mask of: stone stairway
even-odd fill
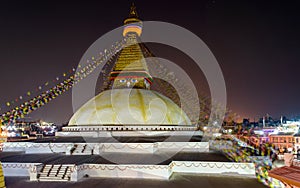
[[[86,144],[84,145],[80,144],[78,145],[77,145],[75,149],[72,153],[72,155],[92,155],[93,153],[93,148],[92,148]]]
[[[45,164],[40,173],[38,175],[38,180],[41,181],[70,181],[71,173],[71,167],[75,166],[73,165],[64,165],[56,164],[58,165]]]

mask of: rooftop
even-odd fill
[[[287,183],[295,186],[300,187],[300,167],[296,166],[290,166],[292,167],[284,166],[283,167],[272,169],[274,170],[269,171],[269,176],[277,179]]]

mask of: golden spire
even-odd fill
[[[134,34],[138,34],[136,35],[140,36],[142,32],[142,22],[138,17],[137,11],[135,6],[133,2],[130,8],[129,17],[124,20],[124,26],[123,35],[124,37],[127,36],[128,33]]]
[[[127,46],[122,49],[118,58],[117,59],[112,71],[110,74],[110,79],[114,81],[114,87],[119,88],[126,88],[131,87],[143,89],[150,89],[150,85],[152,84],[153,80],[149,73],[145,58],[144,59],[144,54],[143,50],[139,44],[139,37],[142,32],[142,21],[138,17],[135,5],[133,3],[130,9],[129,17],[125,19],[124,24],[123,36],[126,37],[126,44]]]
[[[130,8],[129,18],[138,18],[138,15],[136,9],[136,7],[133,2]]]
[[[138,13],[137,12],[136,7],[133,2],[132,5],[131,5],[129,14],[128,19],[127,17],[124,21],[124,25],[130,24],[133,23],[140,23],[141,26],[141,21],[138,17]]]

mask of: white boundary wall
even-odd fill
[[[94,154],[109,153],[154,153],[159,152],[159,153],[179,151],[186,152],[209,152],[209,142],[166,142],[144,143],[44,143],[22,142],[7,142],[3,144],[3,152],[14,151],[22,151],[26,153],[65,153],[69,155],[71,150],[74,145],[82,146],[86,145],[94,150]]]
[[[99,154],[104,153],[154,153],[154,143],[100,143],[102,144],[95,145],[95,149],[94,152],[99,152]]]
[[[23,142],[6,142],[4,143],[3,144],[3,152],[12,151],[23,151],[26,153],[63,153],[70,150],[73,146],[75,144],[71,143],[43,143]]]
[[[209,143],[207,142],[156,142],[154,146],[154,150],[157,152],[174,151],[193,152],[209,152]]]
[[[36,172],[37,166],[41,165],[41,163],[9,163],[3,162],[2,165],[3,172],[5,177],[8,176],[30,176],[30,173],[34,172],[34,169]]]
[[[161,152],[159,153],[176,151],[178,152],[180,151],[189,152],[209,152],[209,146],[208,142],[158,142],[154,143],[103,143],[95,146],[95,152],[99,151],[101,153],[106,153],[104,152],[113,153],[152,153]]]
[[[81,179],[86,174],[90,177],[116,178],[125,178],[146,179],[163,179],[167,180],[170,176],[169,167],[168,165],[113,165],[93,164],[84,164],[77,167],[77,175],[78,179]]]
[[[239,175],[244,176],[251,177],[255,178],[255,167],[253,163],[243,163],[221,162],[202,162],[180,161],[174,161],[167,165],[115,165],[93,164],[84,164],[76,167],[77,172],[77,176],[78,180],[82,178],[85,174],[91,177],[116,178],[124,178],[147,179],[158,179],[167,180],[171,177],[173,173],[181,173],[204,174],[216,174]]]
[[[224,162],[200,162],[180,161],[173,161],[170,165],[172,169],[172,173],[176,172],[179,173],[186,173],[207,174],[235,174],[242,175],[251,176],[255,177],[255,167],[253,163],[244,163]]]
[[[244,163],[222,162],[202,162],[180,161],[174,161],[167,165],[138,165],[134,164],[128,165],[100,164],[84,164],[77,166],[71,167],[71,181],[77,181],[87,175],[90,177],[115,178],[124,178],[147,179],[156,179],[167,180],[171,177],[173,173],[181,173],[204,174],[216,174],[239,175],[250,177],[255,177],[255,167],[253,163]],[[3,173],[4,171],[4,176],[29,176],[31,181],[36,181],[38,172],[40,171],[43,165],[40,163],[2,163]]]

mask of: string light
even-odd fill
[[[47,90],[33,98],[23,103],[9,111],[3,114],[0,119],[0,123],[8,123],[15,120],[19,119],[43,106],[52,100],[61,95],[90,74],[101,64],[104,62],[103,59],[108,59],[110,54],[115,53],[120,50],[116,48],[111,50],[115,52],[109,51],[110,53],[103,56],[96,60],[93,56],[94,61],[85,66],[80,70],[82,66],[78,65],[79,71],[74,75],[67,76],[67,74],[63,72],[63,77],[68,77],[63,81],[57,84],[53,87]],[[14,102],[14,101],[10,102],[6,102],[6,106],[10,107]],[[33,92],[28,91],[26,96],[31,96]],[[41,90],[44,88],[40,85],[37,89]],[[49,82],[47,82],[43,85],[45,86],[49,85]],[[75,72],[75,67],[70,72]],[[57,82],[61,78],[56,77]],[[18,99],[24,99],[21,95]],[[106,53],[108,51],[105,49]],[[119,46],[122,47],[122,45]]]

